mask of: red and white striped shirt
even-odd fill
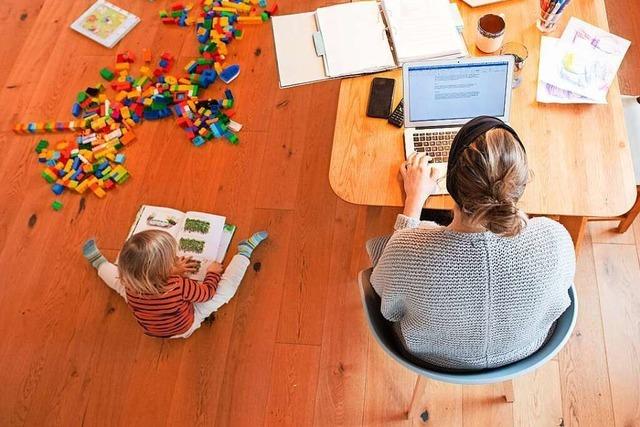
[[[214,295],[220,280],[220,274],[208,272],[203,282],[199,282],[188,278],[177,276],[170,277],[163,293],[158,295],[142,294],[135,294],[127,290],[127,303],[131,308],[136,319],[147,335],[161,338],[165,338],[184,333],[190,328],[194,320],[194,308],[193,303],[209,301]]]

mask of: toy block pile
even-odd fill
[[[98,71],[105,83],[98,83],[78,93],[70,111],[76,120],[20,123],[13,129],[19,133],[75,132],[75,137],[64,138],[51,148],[46,140],[39,141],[36,146],[39,162],[45,164],[41,175],[49,183],[54,194],[59,195],[68,189],[81,194],[89,190],[101,199],[110,190],[128,180],[129,174],[123,165],[126,156],[120,151],[136,139],[132,128],[146,120],[156,120],[175,115],[177,124],[182,128],[193,145],[202,146],[208,141],[223,138],[234,144],[240,143],[237,134],[243,125],[232,120],[234,113],[234,98],[230,89],[226,89],[223,100],[200,99],[199,92],[209,87],[218,79],[227,84],[234,80],[241,71],[237,64],[225,65],[229,43],[243,36],[242,24],[254,24],[266,21],[278,10],[275,4],[267,8],[266,0],[200,0],[202,10],[197,18],[188,17],[193,5],[172,4],[169,12],[162,11],[160,15],[164,23],[182,26],[196,25],[196,38],[199,43],[198,56],[184,67],[186,75],[178,77],[170,74],[176,59],[168,52],[161,54],[156,67],[151,66],[152,56],[149,48],[142,51],[143,63],[134,74],[135,55],[128,51],[117,54],[115,64]],[[51,208],[61,210],[62,203],[55,201]],[[107,95],[109,88],[114,94]]]
[[[106,196],[106,192],[123,183],[128,179],[129,173],[122,164],[124,160],[124,155],[117,152],[135,139],[134,134],[126,127],[111,121],[105,128],[100,128],[97,132],[87,129],[74,138],[60,141],[53,147],[49,147],[48,141],[40,140],[36,147],[39,162],[45,165],[40,175],[51,185],[51,189],[54,194],[61,195],[67,188],[81,194],[88,189],[99,198]]]

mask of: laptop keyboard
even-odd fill
[[[413,135],[413,141],[415,152],[423,152],[432,158],[433,162],[438,163],[445,163],[448,161],[448,157],[451,144],[458,130],[449,130],[438,131],[440,130],[416,131]]]

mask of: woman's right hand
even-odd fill
[[[406,194],[404,214],[411,217],[419,218],[422,209],[428,197],[436,191],[437,187],[438,171],[429,165],[430,158],[423,153],[414,152],[409,157],[400,167],[400,172],[403,179],[405,194]]]

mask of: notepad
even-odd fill
[[[330,77],[338,77],[357,74],[382,71],[396,67],[379,7],[376,1],[361,1],[319,8],[315,11],[318,30],[322,35],[326,73]]]
[[[272,18],[274,42],[281,87],[289,87],[329,79],[383,71],[401,66],[404,62],[461,57],[469,55],[461,32],[462,22],[456,21],[455,16],[459,16],[456,6],[449,4],[447,0],[382,0],[383,11],[377,1],[365,0],[322,7],[313,12],[276,16]]]
[[[448,57],[461,55],[460,38],[447,0],[383,0],[382,5],[395,50],[396,58],[400,65],[406,62]]]

